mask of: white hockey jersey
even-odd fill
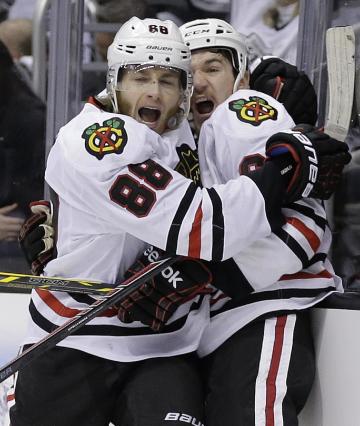
[[[286,223],[280,231],[253,243],[245,249],[240,249],[233,259],[238,268],[233,265],[216,278],[230,281],[232,288],[238,285],[238,298],[231,300],[219,291],[212,297],[211,321],[202,338],[198,352],[202,356],[208,355],[239,329],[260,316],[282,311],[302,309],[314,305],[336,289],[342,290],[341,279],[335,275],[327,256],[331,242],[331,235],[322,203],[317,200],[305,199],[292,204],[282,210],[286,218]],[[209,120],[204,123],[200,133],[198,150],[202,182],[205,187],[226,182],[261,165],[264,159],[266,141],[270,135],[293,126],[293,121],[282,105],[270,96],[250,90],[240,90],[218,107]],[[247,227],[247,218],[243,217],[242,225]]]
[[[263,197],[255,184],[247,176],[210,189],[201,189],[191,180],[185,178],[173,169],[186,172],[189,177],[199,177],[194,150],[195,146],[189,126],[186,122],[177,130],[167,132],[162,138],[144,125],[127,116],[106,112],[88,102],[79,115],[62,128],[49,155],[45,179],[59,197],[57,257],[46,266],[45,275],[98,280],[110,283],[120,282],[125,270],[131,265],[145,247],[145,242],[170,252],[197,257],[220,260],[228,258],[257,239],[270,235],[270,227],[266,217]],[[115,308],[108,310],[64,340],[58,345],[78,349],[104,358],[121,361],[134,361],[151,357],[177,355],[195,350],[209,318],[209,302],[199,297],[179,308],[162,334],[156,334],[138,322],[123,325],[117,317]],[[33,291],[30,307],[30,325],[25,343],[33,343],[77,313],[94,300],[88,296],[55,292]]]

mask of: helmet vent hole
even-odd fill
[[[149,57],[149,60],[153,60],[153,56],[151,54]]]
[[[216,34],[223,34],[224,32],[224,30],[222,29],[217,29],[216,32]]]
[[[210,43],[210,39],[206,39],[206,42]]]
[[[167,57],[164,59],[168,62],[170,62],[170,58],[168,57]]]

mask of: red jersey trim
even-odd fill
[[[316,274],[305,272],[300,272],[293,274],[286,274],[282,276],[279,280],[280,281],[286,280],[303,279],[309,279],[324,278],[328,279],[333,278],[333,274],[326,270],[323,270]]]
[[[270,367],[267,379],[266,380],[266,403],[265,410],[266,422],[266,426],[274,426],[275,422],[274,407],[276,396],[277,389],[276,388],[276,381],[278,373],[283,346],[284,336],[284,331],[287,319],[287,316],[282,316],[277,318],[275,329],[275,337]]]
[[[44,303],[59,316],[67,318],[72,318],[78,314],[82,312],[82,310],[67,307],[62,303],[50,292],[46,290],[36,289],[35,291]],[[117,311],[115,308],[111,308],[98,315],[100,317],[113,317],[117,315]]]
[[[311,247],[314,252],[319,248],[320,244],[320,240],[316,234],[316,233],[306,226],[303,222],[296,218],[292,217],[288,218],[287,219],[287,223],[288,223],[296,228],[299,232],[303,234],[309,243]]]
[[[191,257],[196,258],[200,258],[201,248],[201,225],[203,216],[203,212],[200,203],[200,205],[196,212],[191,231],[189,235],[189,243],[188,256]]]

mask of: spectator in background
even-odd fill
[[[23,76],[30,85],[32,73],[32,21],[29,19],[9,19],[0,23],[0,39],[7,48],[14,62],[19,66],[19,70],[24,74]]]
[[[28,212],[28,202],[43,196],[43,185],[45,142],[45,106],[37,97],[23,79],[6,46],[0,40],[0,179],[1,183],[0,196],[0,271],[27,272],[28,268],[24,261],[17,242],[17,235],[21,225]]]
[[[199,9],[199,11],[210,13],[218,15],[213,17],[221,18],[219,16],[228,17],[230,10],[230,6],[231,0],[189,0],[189,3],[195,8]]]
[[[230,22],[237,30],[248,37],[250,46],[250,51],[255,49],[255,55],[260,56],[270,54],[277,56],[294,65],[296,64],[297,41],[299,18],[299,0],[246,0],[236,1],[232,0],[231,7]]]
[[[0,0],[0,22],[1,22],[7,19],[9,15],[9,10],[15,0]]]
[[[9,11],[8,19],[22,19],[24,18],[29,19],[33,19],[34,12],[36,8],[37,0],[4,0],[11,3],[11,5]]]
[[[138,0],[134,2],[134,0],[123,0],[120,2],[117,0],[95,0],[96,11],[95,13],[97,22],[102,23],[112,23],[121,24],[129,20],[132,16],[136,16],[141,19],[148,17],[149,13],[148,6],[145,0]],[[96,48],[102,60],[107,61],[107,50],[113,40],[116,31],[113,32],[99,32],[95,33],[95,40]],[[120,28],[118,24],[116,28]]]

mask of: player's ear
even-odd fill
[[[250,87],[249,84],[250,74],[248,70],[246,70],[244,75],[243,78],[241,78],[236,89],[236,90],[243,89],[248,89]]]

